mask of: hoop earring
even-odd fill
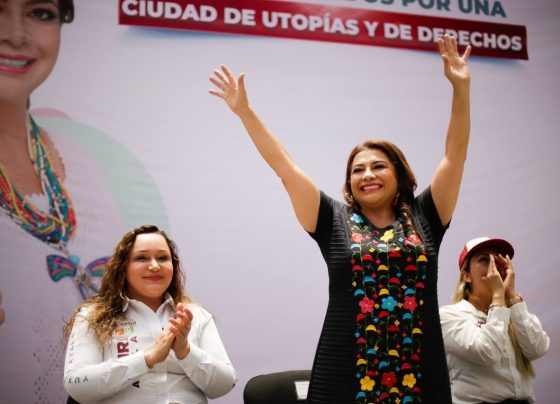
[[[395,196],[395,198],[392,204],[394,208],[395,207],[398,205],[400,194],[400,192],[398,192]]]

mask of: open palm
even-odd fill
[[[214,70],[214,76],[210,77],[210,81],[219,89],[213,89],[209,90],[209,93],[223,99],[234,113],[239,114],[244,108],[248,107],[248,101],[244,83],[245,74],[241,74],[237,80],[230,70],[225,65],[221,65],[221,70]]]
[[[438,43],[440,54],[444,62],[444,70],[445,76],[449,79],[452,84],[458,84],[461,82],[468,82],[470,79],[470,74],[468,66],[468,60],[471,50],[471,45],[467,46],[463,55],[460,55],[458,51],[456,39],[447,35],[443,36],[445,37],[439,39]]]

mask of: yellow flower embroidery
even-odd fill
[[[410,388],[413,388],[416,383],[416,380],[414,374],[410,373],[405,375],[404,376],[402,383],[405,387],[406,386]]]
[[[380,239],[386,243],[393,239],[394,237],[394,230],[392,229],[389,230],[388,229]]]
[[[366,376],[360,380],[361,386],[361,390],[366,391],[372,391],[374,386],[375,386],[375,381],[368,376]]]

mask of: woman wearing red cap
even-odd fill
[[[515,273],[511,259],[515,251],[510,243],[502,239],[482,237],[467,242],[459,258],[460,278],[453,298],[454,304],[439,308],[448,365],[450,374],[453,403],[459,404],[476,403],[535,403],[535,397],[530,381],[535,375],[531,362],[545,354],[549,347],[549,339],[536,316],[528,312],[527,306],[515,286]]]

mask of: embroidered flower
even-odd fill
[[[373,307],[374,303],[373,300],[369,299],[368,297],[364,297],[359,303],[362,313],[366,313],[368,312],[372,313],[373,311]]]
[[[372,391],[374,386],[375,386],[375,381],[368,376],[366,376],[360,380],[361,388],[361,390],[366,391]]]
[[[398,302],[391,296],[390,296],[386,298],[382,298],[382,308],[392,312],[395,308],[396,307]]]
[[[419,237],[415,234],[410,234],[412,235],[407,236],[407,239],[411,244],[416,245],[421,243],[421,241]]]
[[[359,214],[355,213],[349,219],[358,224],[362,224],[364,222],[362,218]]]
[[[390,400],[395,403],[411,403],[421,396],[418,384],[421,373],[410,364],[419,362],[422,334],[422,322],[419,317],[420,308],[422,304],[426,274],[427,261],[422,242],[418,237],[404,237],[401,221],[392,229],[377,230],[357,213],[349,221],[349,242],[351,246],[352,290],[358,303],[355,307],[356,313],[355,341],[357,350],[356,359],[356,378],[357,402],[386,402]]]
[[[359,233],[353,233],[351,238],[353,242],[358,243],[364,241],[364,237]]]
[[[413,312],[414,312],[417,306],[417,304],[414,296],[405,296],[404,300],[404,307],[412,313]]]
[[[381,238],[380,236],[380,240],[384,241],[386,244],[394,238],[394,230],[392,229],[389,230],[385,231],[384,235]]]
[[[397,381],[396,376],[394,372],[388,372],[387,374],[385,371],[382,375],[382,379],[381,383],[389,388],[391,388]]]
[[[362,258],[362,261],[368,261],[373,262],[373,257],[369,254],[364,254]]]
[[[416,379],[413,373],[409,373],[411,374],[405,374],[403,379],[402,384],[407,387],[412,388],[416,383]]]

